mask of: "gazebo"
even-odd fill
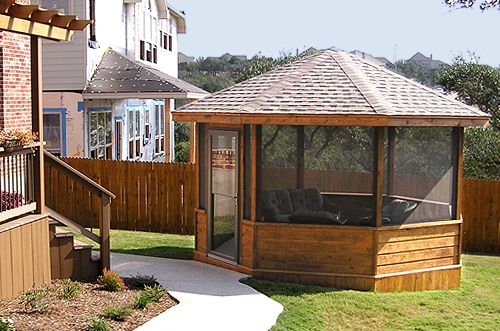
[[[327,50],[233,86],[172,112],[174,121],[196,122],[196,150],[199,179],[198,204],[196,211],[196,260],[239,271],[259,278],[351,289],[383,291],[411,291],[455,288],[460,286],[461,220],[460,197],[463,127],[487,125],[489,118],[487,114],[353,55]]]

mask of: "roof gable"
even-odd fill
[[[262,115],[262,120],[269,121],[269,117],[308,117],[309,122],[341,123],[350,123],[363,124],[363,118],[377,119],[376,123],[410,123],[406,119],[426,118],[435,123],[437,119],[443,120],[454,119],[447,124],[460,125],[468,125],[474,123],[482,125],[488,121],[488,115],[480,111],[386,69],[369,63],[358,57],[341,52],[327,50],[235,85],[199,101],[183,107],[175,112],[174,119],[179,120],[190,118],[194,120],[198,115],[207,118],[206,113],[240,116],[241,121],[257,122],[257,115]]]
[[[92,77],[85,87],[82,93],[85,99],[93,98],[96,99],[113,98],[161,98],[184,99],[197,99],[208,95],[209,93],[195,86],[150,67],[148,67],[121,54],[108,48]]]

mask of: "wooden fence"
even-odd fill
[[[462,244],[463,252],[471,252],[500,254],[500,181],[496,181],[476,180],[466,179],[464,183],[462,198],[462,213],[464,221],[464,232]]]
[[[139,162],[89,159],[81,158],[62,158],[62,160],[92,179],[115,194],[116,198],[111,202],[111,229],[118,229],[144,231],[175,234],[194,234],[196,193],[197,187],[195,164],[148,162]]]

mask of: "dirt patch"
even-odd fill
[[[84,331],[93,316],[101,317],[105,307],[132,307],[135,297],[140,293],[141,289],[134,286],[130,279],[124,278],[127,289],[117,292],[110,292],[103,290],[96,280],[77,280],[82,289],[77,297],[67,300],[61,298],[61,287],[68,280],[54,280],[46,287],[50,289],[49,294],[45,297],[49,307],[43,312],[27,309],[19,297],[12,300],[0,300],[0,317],[13,320],[16,330],[21,331],[41,330],[46,331]],[[149,304],[145,310],[135,310],[122,322],[113,321],[113,331],[131,331],[178,303],[167,293],[159,302]]]

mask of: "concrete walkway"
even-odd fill
[[[238,281],[242,278],[247,277],[247,275],[194,261],[178,260],[112,253],[111,258],[111,268],[124,277],[139,273],[145,275],[154,275],[160,284],[166,288],[180,303],[173,307],[136,329],[136,331],[158,331],[163,330],[178,331],[202,330],[206,331],[215,330],[221,331],[225,330],[260,331],[269,330],[276,322],[277,318],[283,309],[282,305]]]

